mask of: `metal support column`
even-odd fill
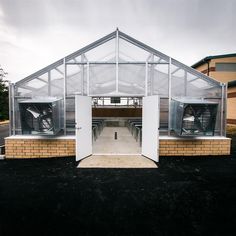
[[[187,73],[188,72],[184,71],[184,96],[187,96]]]
[[[225,83],[224,86],[224,106],[225,104],[224,113],[224,125],[223,132],[223,136],[226,136],[227,120],[227,106],[228,90],[228,84]]]
[[[145,96],[148,96],[148,61],[146,61],[145,70]]]
[[[116,57],[116,92],[117,94],[119,90],[118,86],[119,72],[119,31],[117,28],[116,33],[116,45],[115,49]]]
[[[63,92],[64,106],[64,135],[66,135],[66,102],[67,86],[67,80],[66,82],[67,73],[66,60],[64,57],[63,62],[63,70],[64,68],[63,74],[64,88]]]
[[[154,61],[154,56],[152,53],[151,60],[151,64],[150,79],[150,91],[151,95],[153,95],[154,89],[154,63],[153,65]]]
[[[13,135],[17,134],[16,133],[15,117],[15,86],[13,82],[11,87],[12,101],[12,121]]]
[[[172,60],[173,59],[169,58],[168,74],[168,134],[170,137],[171,121],[171,115],[170,111],[171,105],[171,98],[172,96],[171,93],[172,95],[171,91],[172,87],[171,89],[171,66]]]
[[[51,71],[48,71],[48,96],[51,96]]]
[[[89,62],[87,62],[87,96],[89,96],[90,92],[90,73]]]
[[[11,83],[9,80],[8,87],[8,91],[9,107],[9,136],[13,135],[12,134],[12,94],[11,89],[12,91],[11,87]]]
[[[84,70],[84,64],[82,64],[81,67],[81,94],[84,95],[84,73],[85,75]],[[83,53],[81,56],[81,63],[84,63],[85,61],[85,57]]]
[[[224,126],[225,118],[226,118],[224,114],[225,108],[226,110],[225,101],[226,96],[225,91],[225,84],[223,83],[221,83],[221,112],[220,117],[221,121],[220,126],[220,135],[223,136],[224,136]]]

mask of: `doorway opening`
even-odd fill
[[[142,97],[92,97],[92,137],[93,135],[92,149],[93,155],[141,155],[142,133]]]
[[[100,155],[130,155],[137,155],[146,157],[158,163],[159,157],[159,116],[160,112],[159,107],[159,97],[156,95],[144,97],[132,98],[131,99],[137,102],[128,105],[122,104],[123,99],[119,98],[109,100],[108,104],[105,103],[105,98],[99,98],[100,100],[104,100],[104,103],[99,108],[97,103],[95,102],[97,98],[94,99],[87,96],[76,95],[76,154],[76,160],[78,161],[84,158],[95,154]],[[125,97],[126,104],[129,99]]]

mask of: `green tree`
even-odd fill
[[[6,82],[3,81],[3,78],[6,73],[1,69],[0,74],[0,120],[7,120],[9,116],[9,106],[8,91],[8,87],[6,86]]]

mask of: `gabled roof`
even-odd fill
[[[145,44],[126,34],[122,32],[117,28],[115,31],[107,35],[88,45],[72,53],[57,61],[38,71],[17,82],[16,81],[16,85],[27,82],[34,78],[36,78],[41,75],[49,71],[54,68],[59,67],[57,66],[63,65],[64,61],[67,62],[90,51],[91,50],[104,44],[109,41],[118,37],[133,45],[146,51],[158,57],[167,62],[169,62],[170,58],[171,58],[172,64],[174,64],[177,66],[182,68],[190,73],[195,74],[193,75],[198,76],[205,80],[209,81],[214,84],[219,84],[219,82],[215,81],[215,80],[188,66],[178,61]]]
[[[187,94],[187,86],[189,95],[194,96],[200,96],[204,93],[210,96],[218,96],[223,84],[178,61],[133,38],[117,29],[115,31],[82,48],[23,79],[16,83],[17,91],[18,96],[44,96],[51,95],[55,96],[68,95],[73,96],[74,93],[79,93],[90,96],[124,96],[131,95],[136,96],[153,95],[157,94],[164,97],[169,95],[171,89],[173,96],[183,96]]]
[[[212,56],[208,56],[204,58],[192,65],[192,68],[196,68],[208,62],[213,59],[225,58],[232,57],[236,57],[236,53],[231,53],[233,54],[225,54]]]

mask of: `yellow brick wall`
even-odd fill
[[[159,155],[162,156],[191,156],[222,155],[230,155],[231,139],[203,139],[201,140],[160,140],[160,144]]]
[[[73,139],[18,139],[6,139],[5,142],[5,152],[6,158],[45,158],[56,157],[75,156],[75,140]]]
[[[6,158],[45,158],[58,157],[75,156],[75,140],[73,139],[21,139],[13,139],[6,139],[5,144]],[[191,140],[160,139],[160,156],[191,156],[214,155],[230,155],[230,151],[231,139],[213,139]]]

